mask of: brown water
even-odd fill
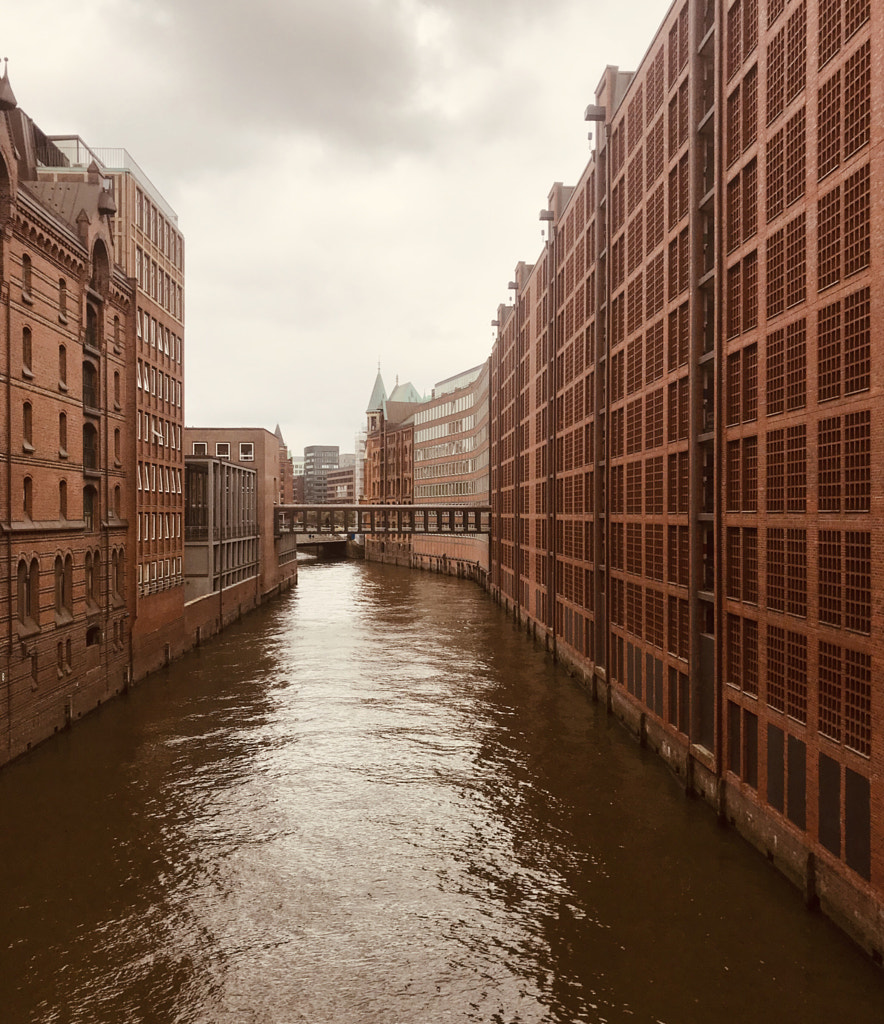
[[[688,800],[661,764],[645,753],[471,583],[350,562],[303,567],[298,589],[0,773],[0,1022],[260,1024],[428,1024],[458,1022],[876,1022],[884,1021],[884,976],[822,918],[804,911],[798,893],[697,801]]]

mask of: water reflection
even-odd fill
[[[304,567],[297,592],[252,616],[120,701],[0,774],[0,855],[6,906],[0,920],[4,1021],[118,1022],[431,1024],[437,1021],[511,1022],[781,1020],[881,1022],[883,977],[822,919],[804,912],[797,894],[702,806],[686,799],[661,764],[646,756],[475,588],[459,581],[351,563]]]

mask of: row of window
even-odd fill
[[[477,418],[474,414],[457,420],[428,427],[414,432],[414,444],[425,441],[456,434],[466,433],[474,430],[477,423]]]
[[[150,199],[140,189],[136,189],[135,216],[135,223],[151,241],[155,243],[162,252],[174,262],[177,267],[183,268],[183,253],[182,238],[168,220]]]
[[[167,403],[180,408],[182,400],[182,386],[181,381],[145,362],[138,358],[136,366],[136,385],[138,389],[150,394]]]
[[[254,443],[250,442],[241,442],[239,445],[239,461],[254,461],[255,456]],[[231,458],[231,442],[215,442],[215,457],[220,458],[227,459]],[[209,456],[208,448],[209,446],[207,442],[193,442],[192,449],[192,454],[198,456]],[[336,469],[337,458],[335,456],[335,467]]]
[[[176,363],[181,364],[182,356],[181,338],[168,327],[159,322],[146,311],[139,308],[136,315],[136,336],[144,345],[163,353]]]
[[[145,411],[136,413],[137,429],[137,439],[148,443],[181,451],[181,426]]]
[[[17,571],[17,617],[20,624],[26,628],[36,630],[40,628],[41,612],[39,600],[41,567],[39,558],[35,557],[29,560],[23,558],[19,560]],[[63,621],[73,616],[73,583],[74,563],[73,556],[69,553],[65,555],[57,554],[54,560],[54,612]],[[83,562],[84,576],[84,594],[87,606],[98,606],[101,599],[102,563],[100,549],[86,551]],[[111,594],[118,598],[123,596],[125,585],[125,557],[123,548],[113,548],[108,583]]]
[[[183,493],[182,488],[181,470],[173,467],[165,466],[154,463],[144,463],[139,461],[136,468],[136,482],[137,490],[146,492],[178,494]]]
[[[476,393],[471,393],[432,407],[420,410],[414,415],[414,424],[418,424],[440,419],[465,411],[473,407],[479,397]]]
[[[168,513],[142,512],[137,517],[137,539],[138,543],[159,540],[181,539],[181,513]]]
[[[159,303],[165,309],[178,320],[182,320],[183,308],[183,290],[181,285],[175,283],[167,272],[163,271],[161,267],[146,253],[139,247],[136,251],[135,277],[138,284],[144,292]]]
[[[432,479],[440,477],[448,477],[472,474],[488,466],[489,457],[487,449],[476,458],[416,467],[414,474],[414,479]]]

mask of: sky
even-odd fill
[[[2,15],[2,52],[18,104],[48,134],[78,134],[93,148],[124,147],[174,209],[186,243],[185,419],[188,426],[279,426],[293,455],[313,444],[334,444],[352,452],[379,365],[388,390],[409,380],[426,395],[436,382],[480,364],[490,355],[498,305],[511,299],[507,286],[519,261],[534,263],[543,246],[539,217],[553,182],[575,183],[591,154],[583,114],[608,63],[629,71],[638,66],[672,0],[271,0],[9,0]]]

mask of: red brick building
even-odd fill
[[[882,303],[880,251],[871,243],[883,227],[873,182],[882,182],[880,55],[884,52],[884,9],[865,0],[684,0],[674,3],[635,74],[607,68],[587,115],[598,137],[593,156],[574,188],[554,185],[542,217],[549,235],[536,264],[516,267],[514,305],[501,309],[491,368],[493,588],[674,769],[869,950],[884,953],[884,691],[881,684],[883,580],[873,568],[884,525],[884,491],[870,470],[884,433],[881,354],[873,343]]]
[[[452,505],[487,505],[489,501],[489,361],[480,365],[437,383],[430,397],[414,415],[413,468],[415,504]],[[488,570],[488,537],[484,535],[445,535],[433,536],[416,534],[411,538],[412,566],[473,578],[484,583]]]
[[[0,329],[2,338],[0,429],[5,440],[0,475],[0,535],[2,539],[0,594],[0,674],[3,697],[0,707],[0,762],[11,759],[128,685],[131,596],[127,581],[132,559],[127,530],[133,511],[125,453],[130,449],[132,429],[123,405],[129,378],[134,301],[133,286],[119,267],[113,237],[114,202],[112,184],[95,163],[69,180],[43,180],[41,167],[63,161],[59,151],[16,105],[7,78],[0,80]]]
[[[131,565],[130,633],[133,676],[138,679],[182,652],[187,645],[181,626],[184,600],[183,552],[183,453],[181,443],[184,400],[183,358],[184,280],[184,239],[178,228],[178,217],[127,150],[90,148],[77,135],[54,136],[39,169],[40,179],[63,184],[81,179],[95,165],[112,185],[117,211],[112,221],[115,256],[122,270],[134,283],[136,305],[132,319],[132,342],[127,351],[130,365],[124,394],[115,396],[116,407],[128,409],[134,424],[129,446],[119,456],[127,468],[130,489],[129,544],[136,557]]]
[[[411,504],[413,500],[413,454],[414,414],[425,402],[411,383],[396,386],[388,399],[379,370],[367,410],[367,430],[364,465],[364,491],[366,503],[375,504]],[[382,536],[367,536],[365,540],[365,557],[369,560],[379,561],[408,566],[411,562],[411,539],[409,535],[391,534]]]

